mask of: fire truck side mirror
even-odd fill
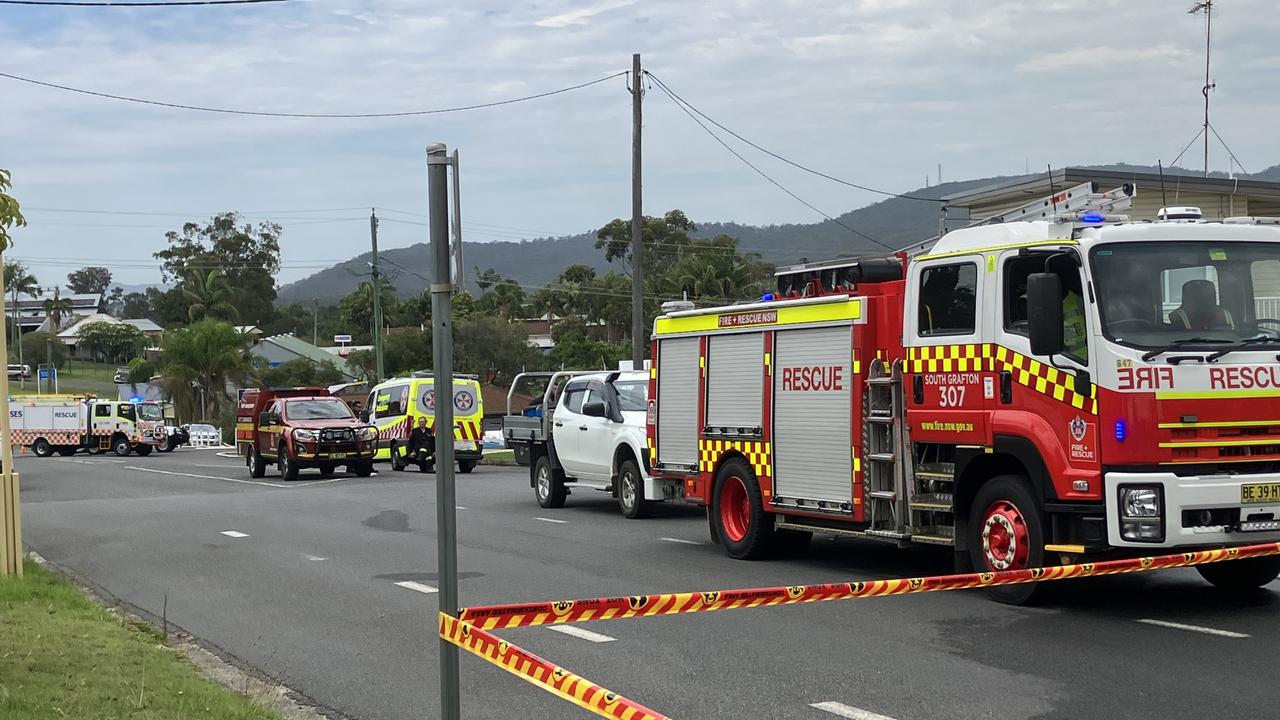
[[[1032,354],[1046,356],[1061,353],[1065,348],[1061,280],[1056,273],[1035,273],[1028,276],[1027,283],[1027,310],[1030,347]]]

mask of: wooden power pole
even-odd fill
[[[642,369],[645,354],[646,334],[644,328],[644,277],[642,235],[643,216],[642,211],[642,179],[641,174],[642,152],[642,79],[640,53],[634,53],[631,76],[633,135],[632,179],[632,219],[631,224],[633,304],[632,313],[632,358],[634,370]]]

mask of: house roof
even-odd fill
[[[163,328],[156,323],[149,319],[143,318],[137,318],[135,319],[122,319],[120,322],[134,326],[145,333],[152,332],[163,332]]]
[[[105,322],[111,324],[120,324],[119,320],[109,315],[101,313],[95,313],[82,317],[72,325],[64,329],[56,335],[63,340],[75,340],[84,326],[97,322]]]
[[[102,294],[68,294],[60,295],[60,299],[69,300],[73,310],[94,310],[101,305]],[[45,301],[53,298],[52,293],[41,296],[34,296],[20,292],[17,297],[17,304],[20,309],[42,309]]]
[[[283,334],[260,338],[255,345],[271,344],[285,351],[310,360],[317,363],[330,362],[349,377],[357,377],[359,373],[345,359],[290,334]]]
[[[259,336],[263,335],[263,331],[256,325],[238,325],[233,327],[238,334],[247,335]]]

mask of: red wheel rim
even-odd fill
[[[729,540],[737,543],[746,537],[750,523],[750,507],[745,482],[737,476],[730,476],[723,481],[720,497],[720,506],[721,524]]]
[[[992,503],[985,512],[981,532],[982,544],[984,556],[989,569],[999,571],[1024,569],[1028,567],[1030,552],[1029,532],[1024,517],[1018,508],[1007,500],[1002,499]]]

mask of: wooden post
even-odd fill
[[[0,376],[0,397],[5,400],[4,412],[0,412],[0,488],[0,551],[3,555],[0,559],[0,576],[12,574],[21,577],[23,572],[21,526],[19,499],[19,475],[13,471],[13,460],[8,403],[10,395],[8,372]],[[0,356],[7,358],[7,328],[4,328],[5,316],[3,309],[4,295],[0,292]],[[3,253],[0,251],[0,288],[3,284]]]

